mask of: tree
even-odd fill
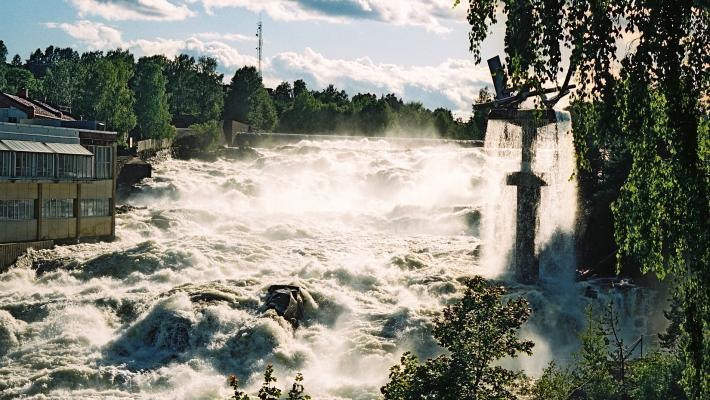
[[[7,58],[8,50],[4,42],[5,41],[0,40],[0,65],[3,64],[5,64],[7,62]]]
[[[380,389],[386,400],[446,399],[516,399],[514,384],[522,379],[522,373],[506,369],[492,363],[504,357],[515,357],[520,353],[531,354],[533,342],[520,340],[517,335],[520,328],[530,315],[530,309],[526,300],[521,298],[504,301],[505,288],[488,283],[482,277],[474,277],[466,282],[466,290],[462,299],[446,308],[441,316],[435,320],[433,334],[439,344],[447,350],[446,354],[420,364],[413,355],[406,353],[401,360],[401,365],[394,366],[390,371],[390,381]]]
[[[382,98],[373,103],[370,103],[363,107],[359,115],[360,121],[359,126],[361,131],[367,134],[372,135],[376,133],[384,133],[390,126],[391,128],[394,118],[394,114],[388,103]]]
[[[48,102],[51,104],[70,109],[74,108],[80,86],[81,77],[83,73],[80,64],[76,62],[63,60],[48,69],[46,74],[42,80],[42,91]]]
[[[293,91],[289,82],[281,82],[276,88],[273,93],[273,101],[277,111],[279,117],[281,117],[286,110],[288,108],[292,105],[294,98]]]
[[[274,371],[273,366],[270,364],[268,364],[264,374],[264,381],[258,393],[258,398],[261,400],[278,400],[281,395],[282,391],[274,386],[277,380],[273,375]]]
[[[169,100],[170,112],[175,121],[182,120],[190,121],[192,123],[196,121],[194,117],[198,112],[196,86],[196,82],[197,78],[195,73],[196,67],[194,58],[184,54],[180,54],[167,64],[165,72],[168,80],[167,89]]]
[[[602,316],[595,315],[591,309],[586,310],[587,324],[581,336],[581,347],[574,356],[570,366],[562,368],[552,363],[545,369],[542,375],[534,384],[530,392],[533,400],[561,400],[565,399],[594,400],[616,399],[625,400],[659,400],[668,399],[681,400],[687,399],[680,384],[682,369],[681,361],[677,353],[657,350],[643,356],[631,357],[636,347],[625,347],[616,330],[616,317],[610,309]]]
[[[294,80],[293,89],[293,94],[294,98],[307,91],[308,91],[306,83],[303,80],[299,79],[295,81]]]
[[[319,92],[314,92],[314,97],[322,103],[325,104],[333,104],[339,107],[343,107],[347,105],[349,101],[347,93],[343,90],[338,91],[334,86],[335,85],[330,84],[326,88]]]
[[[295,97],[292,107],[286,110],[279,120],[279,130],[287,132],[310,133],[320,131],[317,125],[315,116],[320,112],[322,105],[309,91],[304,91]]]
[[[710,293],[707,289],[710,285],[710,222],[708,195],[710,164],[710,123],[708,119],[707,94],[710,88],[710,71],[707,67],[707,50],[710,46],[710,10],[706,3],[693,0],[624,0],[611,2],[558,0],[546,1],[469,1],[470,48],[480,62],[480,45],[501,9],[506,18],[506,47],[508,75],[516,88],[539,87],[546,83],[557,84],[558,73],[562,71],[561,55],[566,48],[571,55],[563,86],[575,75],[579,99],[594,104],[586,118],[573,121],[573,130],[580,168],[584,170],[601,153],[603,157],[620,138],[630,157],[630,168],[613,207],[615,241],[618,245],[617,268],[631,264],[662,279],[669,275],[676,277],[683,301],[685,345],[684,384],[690,399],[710,399]],[[628,50],[618,47],[628,33],[637,37]],[[619,61],[616,55],[624,51],[623,58]]]
[[[87,119],[93,119],[104,121],[109,129],[117,131],[121,134],[120,138],[125,140],[125,136],[136,124],[136,117],[133,110],[135,98],[129,87],[129,81],[133,73],[132,57],[121,51],[108,53],[106,57],[100,57],[100,54],[93,54],[84,58],[82,63],[86,72],[82,82],[77,110],[80,115]]]
[[[259,130],[271,130],[275,125],[277,117],[275,107],[262,82],[261,77],[253,66],[239,68],[232,79],[225,103],[225,118],[240,121],[246,123]]]
[[[249,400],[248,395],[239,389],[239,381],[236,375],[230,375],[228,379],[228,384],[234,391],[232,396],[229,400]]]
[[[35,95],[38,91],[39,85],[37,81],[30,71],[20,67],[12,67],[5,70],[5,90],[11,94],[15,94],[25,89],[29,91],[31,95]]]
[[[44,77],[49,69],[64,61],[76,62],[79,60],[79,56],[77,52],[69,47],[65,48],[56,48],[50,45],[44,51],[37,49],[32,53],[26,63],[25,67],[32,72],[35,77],[39,79]]]
[[[433,113],[433,122],[438,134],[443,137],[451,137],[453,132],[455,131],[456,123],[450,110],[447,110],[443,108],[436,108]]]
[[[171,120],[171,116],[168,109],[168,105],[166,93],[166,79],[159,64],[152,60],[147,58],[140,58],[136,67],[136,75],[133,80],[131,85],[136,97],[134,108],[137,120],[136,128],[141,138],[169,138],[175,135],[175,128],[170,124]]]
[[[22,65],[22,60],[18,53],[13,58],[11,62],[11,66],[16,67],[21,67]]]
[[[196,77],[197,87],[197,122],[203,122],[220,119],[223,111],[224,100],[223,84],[222,86],[223,75],[216,72],[217,66],[217,60],[211,57],[199,57],[197,65]]]
[[[303,384],[302,385],[303,380],[303,376],[301,373],[297,373],[296,378],[295,376],[295,381],[292,386],[288,393],[288,400],[310,400],[311,398],[309,395],[305,394],[305,390]]]

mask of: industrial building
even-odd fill
[[[103,130],[103,125],[94,121],[78,121],[72,116],[41,102],[29,99],[26,94],[12,95],[0,93],[0,268],[5,267],[29,247],[40,248],[52,247],[55,243],[112,239],[115,235],[116,157],[116,133]]]

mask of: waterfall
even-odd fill
[[[543,284],[567,285],[573,281],[575,268],[574,232],[577,206],[577,189],[575,177],[575,161],[570,119],[568,112],[556,112],[557,123],[538,124],[532,147],[533,151],[532,173],[542,178],[547,185],[541,187],[540,199],[534,226],[529,227],[535,231],[535,252],[539,259],[540,279]],[[525,167],[521,164],[522,128],[518,125],[502,120],[489,120],[484,148],[489,158],[489,194],[483,215],[483,261],[501,276],[509,277],[513,264],[516,229],[516,187],[506,184],[507,177]]]

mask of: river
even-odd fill
[[[452,144],[415,146],[366,138],[334,141],[306,141],[270,149],[261,148],[256,159],[208,162],[167,159],[154,165],[154,175],[125,201],[138,208],[117,216],[117,240],[111,243],[81,244],[30,253],[0,277],[0,398],[228,398],[226,375],[237,374],[251,392],[257,390],[264,367],[273,363],[281,388],[289,386],[296,371],[304,373],[306,390],[316,399],[376,399],[391,367],[406,350],[427,358],[440,352],[429,332],[434,315],[459,295],[462,278],[476,274],[506,280],[506,255],[513,236],[514,190],[504,184],[505,174],[516,169],[515,151],[486,148],[463,148]],[[545,160],[556,172],[563,188],[543,197],[538,239],[546,278],[540,288],[517,288],[529,296],[536,313],[523,335],[537,340],[536,354],[514,362],[534,374],[570,346],[580,326],[584,287],[574,283],[573,232],[576,195],[569,157],[561,164],[555,150]],[[298,329],[262,306],[267,287],[273,284],[295,284],[304,290],[306,317]],[[549,334],[549,326],[564,326],[565,332]],[[498,127],[498,146],[509,132]],[[567,130],[565,142],[572,143]]]

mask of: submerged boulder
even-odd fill
[[[278,315],[283,317],[297,327],[301,319],[302,321],[304,314],[304,304],[299,286],[287,285],[273,285],[268,288],[268,292],[265,301],[265,307],[268,309],[273,309]]]

